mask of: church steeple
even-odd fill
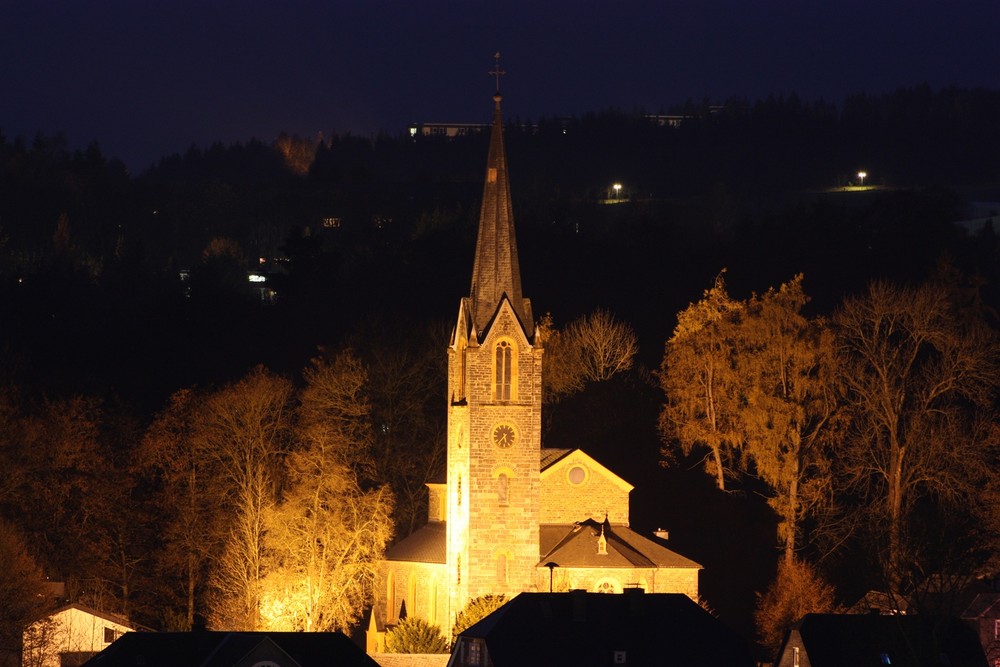
[[[481,334],[495,313],[505,294],[530,338],[533,328],[530,306],[523,298],[504,144],[499,78],[504,72],[499,69],[499,54],[496,54],[497,64],[491,74],[497,77],[497,89],[493,99],[495,103],[483,196],[471,286],[471,306],[474,327]]]

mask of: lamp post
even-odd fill
[[[550,561],[543,565],[550,570],[550,588],[549,592],[552,593],[553,591],[553,573],[555,568],[558,567],[558,564]]]
[[[620,192],[623,186],[619,183],[614,183],[612,187],[615,193],[615,199],[616,201],[620,201]]]
[[[859,180],[859,185],[863,187],[864,183],[864,180],[867,176],[868,175],[866,171],[860,171],[856,174]]]

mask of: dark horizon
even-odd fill
[[[686,8],[641,0],[610,7],[593,3],[476,3],[460,6],[426,2],[419,10],[383,1],[354,6],[300,0],[280,7],[262,1],[181,2],[154,6],[112,1],[97,7],[70,2],[7,3],[1,49],[0,89],[6,91],[0,130],[8,139],[64,133],[76,149],[96,140],[107,155],[120,158],[136,174],[161,157],[217,142],[272,141],[281,131],[306,137],[332,132],[371,136],[382,130],[394,136],[413,122],[489,122],[491,83],[487,75],[494,51],[501,51],[506,117],[526,119],[580,114],[612,108],[658,111],[686,102],[791,95],[838,104],[854,93],[879,94],[914,85],[1000,88],[991,33],[1000,22],[1000,6],[990,2],[961,2],[958,8],[927,1],[872,4],[851,0],[832,6],[751,6],[731,0],[717,0]]]

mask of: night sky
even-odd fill
[[[485,122],[489,121],[492,54],[501,50],[506,115],[523,119],[583,113],[613,107],[656,112],[689,99],[719,101],[736,94],[754,100],[773,93],[841,103],[847,93],[880,93],[918,84],[1000,87],[1000,3],[995,0],[853,0],[827,1],[789,0],[589,1],[547,0],[422,2],[273,0],[0,0],[0,130],[8,138],[65,132],[75,149],[97,139],[106,154],[121,157],[134,172],[188,146],[259,138],[269,142],[281,131],[311,136],[319,131],[371,135],[382,129],[396,135],[413,121]]]

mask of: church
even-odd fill
[[[497,86],[470,293],[460,301],[448,349],[447,442],[446,481],[429,485],[428,523],[387,550],[369,632],[369,648],[373,649],[373,636],[406,616],[417,616],[439,626],[447,637],[457,615],[473,597],[503,593],[508,599],[519,593],[578,590],[613,593],[636,587],[651,593],[682,593],[697,601],[699,565],[665,547],[661,539],[643,536],[629,529],[629,492],[634,487],[580,449],[546,449],[541,442],[543,340],[535,326],[530,300],[523,297],[504,143],[500,92]]]

